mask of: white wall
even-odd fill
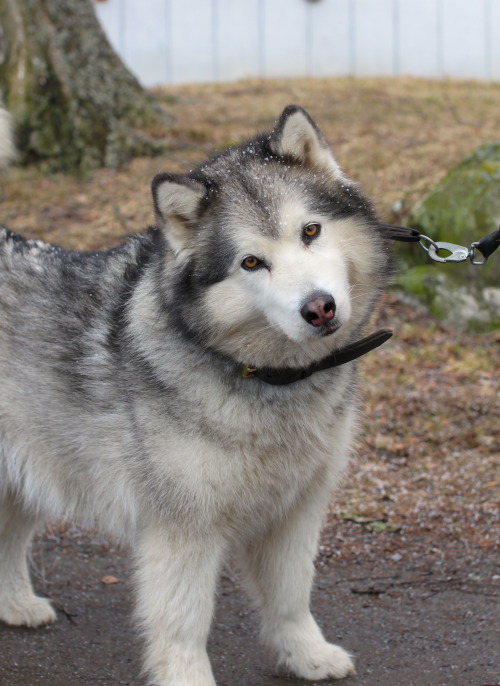
[[[428,77],[453,77],[500,81],[500,0],[315,0],[95,0],[95,7],[102,24],[118,54],[146,86],[192,82],[231,80],[251,76],[272,76],[389,75],[404,74]]]

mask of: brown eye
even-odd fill
[[[303,228],[303,235],[306,240],[314,238],[318,236],[321,230],[321,225],[318,223],[310,223]]]
[[[263,263],[259,260],[259,259],[252,255],[250,255],[244,259],[242,263],[242,267],[248,270],[252,270],[256,268]]]

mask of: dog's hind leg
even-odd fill
[[[278,663],[300,678],[315,680],[344,678],[355,670],[349,654],[340,647],[327,642],[310,611],[310,594],[314,572],[314,560],[322,520],[324,499],[316,493],[308,496],[286,517],[272,528],[268,535],[243,550],[240,561],[250,591],[262,616],[262,640],[278,653]]]
[[[56,615],[48,600],[35,595],[30,581],[27,557],[36,522],[35,518],[26,512],[10,495],[0,500],[0,620],[11,625],[21,625],[35,627],[56,621]]]

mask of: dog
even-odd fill
[[[36,525],[47,519],[62,517],[101,527],[131,544],[134,558],[137,624],[145,636],[145,669],[157,686],[215,686],[206,649],[219,570],[229,557],[237,563],[249,593],[261,614],[263,642],[275,652],[279,664],[298,677],[314,680],[343,678],[353,672],[353,658],[341,647],[327,643],[310,612],[309,603],[318,540],[330,493],[347,468],[358,415],[355,359],[382,342],[380,334],[359,340],[390,273],[390,250],[371,203],[339,167],[320,129],[300,106],[286,107],[272,131],[215,156],[185,175],[158,174],[151,184],[157,225],[102,252],[71,251],[0,229],[0,620],[12,625],[41,626],[57,619],[48,599],[34,595],[25,558]]]

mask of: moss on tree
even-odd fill
[[[22,162],[47,161],[53,169],[68,171],[85,171],[102,166],[117,167],[132,156],[153,154],[165,149],[165,133],[171,119],[125,67],[111,47],[97,20],[90,0],[0,0],[0,86],[4,102],[13,115],[16,123],[17,142]]]

